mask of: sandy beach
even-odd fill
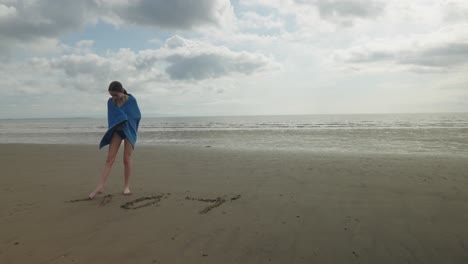
[[[122,196],[123,179],[122,149],[102,194],[93,200],[84,200],[97,184],[107,151],[88,145],[49,145],[3,144],[0,148],[1,185],[0,200],[0,263],[283,263],[468,263],[468,162],[466,157],[454,156],[393,155],[388,154],[360,155],[285,151],[231,150],[212,147],[155,146],[137,146],[134,156],[134,168],[131,180],[132,196]]]

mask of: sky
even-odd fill
[[[391,113],[468,112],[468,1],[461,0],[171,0],[0,0],[0,118],[89,117],[105,117],[108,97],[108,84],[116,79],[137,99],[143,116],[203,116]]]

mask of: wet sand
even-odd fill
[[[0,263],[438,263],[468,263],[468,161],[467,157],[398,155],[359,155],[305,152],[229,150],[214,147],[138,146],[134,154],[134,169],[131,181],[132,196],[122,195],[123,185],[122,149],[102,194],[91,200],[85,199],[98,182],[107,150],[85,145],[46,145],[0,144],[1,189],[0,196]]]

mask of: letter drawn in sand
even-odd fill
[[[193,198],[188,196],[184,199],[189,200],[193,200],[205,202],[210,202],[214,204],[210,205],[199,211],[200,214],[205,214],[209,212],[211,210],[217,207],[226,202],[226,201],[225,197],[218,197],[215,199],[196,198]],[[240,198],[240,195],[237,195],[229,200],[233,201],[236,200]]]
[[[103,206],[111,202],[113,195],[110,194],[108,195],[103,196],[100,200],[99,206]],[[98,199],[81,198],[83,199],[77,199],[66,201],[66,203],[72,203],[86,201],[94,201]]]
[[[155,204],[160,202],[164,198],[168,198],[166,197],[172,193],[164,193],[160,195],[156,195],[145,197],[141,197],[121,205],[120,207],[124,209],[137,209]],[[226,198],[226,195],[213,199],[199,198],[194,198],[187,196],[184,198],[187,200],[192,200],[211,203],[213,204],[207,206],[198,212],[201,214],[205,214],[217,207],[228,201],[234,201],[240,198],[242,195],[237,195],[231,198]],[[99,206],[104,206],[108,204],[112,201],[113,195],[108,195],[104,196],[100,199]],[[97,199],[82,198],[84,199],[78,199],[66,201],[66,203],[71,203],[85,201],[92,201]]]
[[[128,202],[122,205],[121,204],[121,208],[126,209],[137,209],[148,206],[154,204],[158,203],[164,196],[165,195],[153,195],[155,196],[143,197],[139,198],[135,200]],[[144,203],[141,202],[146,201],[148,200],[148,202]]]

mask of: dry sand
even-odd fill
[[[121,195],[123,184],[123,168],[121,152],[102,194],[93,200],[75,201],[86,197],[97,184],[107,150],[98,150],[96,146],[60,145],[0,145],[1,190],[0,195],[0,263],[251,263],[468,263],[468,160],[462,157],[449,157],[401,155],[364,155],[228,150],[205,147],[160,146],[150,147],[138,146],[134,155],[134,172],[131,179],[132,196]]]

